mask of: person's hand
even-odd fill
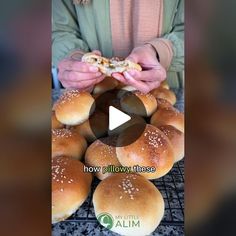
[[[155,50],[148,44],[146,45],[134,48],[130,55],[125,59],[127,59],[133,62],[140,64],[142,68],[142,71],[132,70],[127,71],[122,74],[118,73],[113,73],[112,76],[116,79],[128,85],[130,85],[134,87],[138,90],[144,93],[147,93],[153,89],[159,87],[160,83],[164,80],[166,79],[166,71],[163,67],[158,61],[157,59]]]
[[[58,64],[59,73],[58,74],[58,78],[62,84],[65,88],[74,88],[85,91],[90,90],[96,84],[103,80],[105,77],[99,70],[98,68],[87,63],[82,62],[74,57],[70,57],[63,60]],[[98,50],[94,51],[93,52],[99,55],[101,55],[101,54]]]

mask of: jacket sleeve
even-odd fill
[[[78,22],[74,5],[71,0],[53,0],[52,3],[52,64],[57,67],[58,62],[66,57],[70,54],[77,49],[77,50],[81,50],[86,52],[89,51],[89,48],[85,41],[82,40]]]
[[[180,0],[177,10],[174,17],[174,21],[172,29],[169,33],[160,38],[155,39],[150,42],[149,43],[153,45],[156,49],[159,55],[160,63],[169,71],[180,72],[184,70],[184,7],[183,0]]]

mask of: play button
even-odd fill
[[[108,91],[100,95],[95,95],[95,102],[92,107],[90,114],[89,122],[90,128],[95,136],[103,142],[107,145],[112,146],[118,147],[117,143],[113,140],[117,140],[118,137],[125,132],[128,132],[130,138],[124,143],[118,145],[120,146],[126,146],[134,142],[141,136],[144,131],[146,126],[146,122],[143,117],[133,114],[128,113],[128,111],[124,111],[120,103],[120,96],[117,94],[124,94],[128,91],[116,90],[111,90],[113,91]],[[142,102],[138,97],[134,96],[132,101],[144,114],[145,107]],[[103,113],[107,118],[107,124],[104,125],[104,119],[100,120],[101,116],[95,116],[91,114],[97,113]],[[105,134],[101,137],[101,129],[102,126],[104,130],[104,126],[107,127]],[[101,139],[99,138],[110,136],[112,141],[111,143],[108,139]],[[95,111],[93,110],[95,106]]]
[[[112,106],[109,106],[109,131],[112,131],[125,123],[131,119],[131,117],[123,112],[119,110]]]

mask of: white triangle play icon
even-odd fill
[[[131,119],[131,117],[123,112],[119,110],[112,106],[109,106],[109,130],[111,131],[122,125]]]

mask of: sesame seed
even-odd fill
[[[52,141],[54,142],[59,138],[68,138],[72,136],[73,134],[71,130],[67,129],[52,129],[52,134],[53,136]],[[64,162],[64,164],[67,164],[67,162]]]
[[[65,102],[69,102],[73,103],[73,98],[80,96],[80,91],[75,89],[70,89],[72,90],[68,90],[64,93],[63,93],[55,104],[55,108],[58,107],[62,106],[60,105],[67,103]]]

